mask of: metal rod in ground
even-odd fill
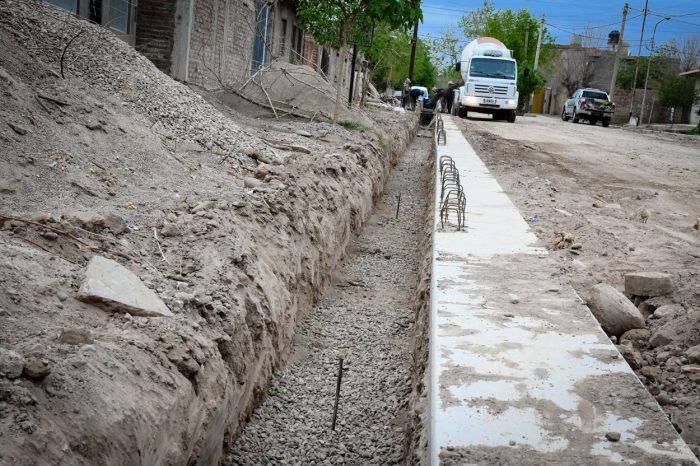
[[[342,378],[343,362],[343,358],[339,358],[339,368],[337,377],[337,381],[334,406],[333,413],[331,430],[334,431],[335,429],[339,400],[340,390]]]
[[[398,219],[399,212],[401,199],[401,193],[399,193],[397,197],[397,202],[396,217],[394,218]]]

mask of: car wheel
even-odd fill
[[[566,113],[566,108],[564,107],[562,111],[561,118],[562,120],[566,122],[567,121],[570,119],[568,115]]]
[[[573,123],[577,123],[579,122],[579,118],[576,113],[576,109],[575,111],[574,109],[572,117],[572,121]]]
[[[589,120],[589,124],[592,125],[596,125],[597,121],[597,119],[595,118],[590,118]]]
[[[604,127],[608,127],[610,124],[610,119],[608,118],[606,118],[602,120],[602,126]]]

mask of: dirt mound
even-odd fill
[[[292,112],[297,115],[329,122],[332,118],[335,105],[336,88],[318,73],[307,66],[275,61],[252,76],[237,92],[249,100],[273,109],[281,114]],[[351,122],[369,127],[372,123],[370,118],[356,109],[348,110],[346,100],[341,106],[337,121],[344,122]]]
[[[366,131],[359,137],[341,127],[322,123],[279,122],[264,129],[241,127],[184,85],[174,82],[112,34],[40,2],[0,2],[0,204],[0,256],[0,350],[0,391],[0,431],[3,437],[0,464],[215,464],[255,401],[263,396],[268,378],[290,350],[294,323],[316,297],[351,236],[369,214],[393,160],[409,140],[416,120],[375,111],[371,119],[382,132]],[[89,260],[97,254],[118,262],[136,275],[174,313],[173,317],[137,317],[76,299]],[[60,58],[67,42],[84,31],[67,49],[62,80]]]

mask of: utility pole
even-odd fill
[[[408,77],[411,82],[413,81],[414,66],[416,50],[418,34],[418,18],[416,18],[414,26],[412,41],[409,69],[409,75]]]
[[[623,41],[626,21],[627,16],[629,7],[627,3],[624,6],[623,11],[622,20],[617,52],[615,58],[612,77],[609,96],[610,100],[614,102],[614,94],[620,59],[622,52]]]
[[[644,16],[643,21],[640,38],[638,50],[638,55],[635,67],[635,71],[633,85],[632,95],[630,105],[629,115],[631,119],[634,107],[634,101],[636,90],[636,86],[638,74],[639,64],[640,59],[641,55],[642,45],[646,20],[648,13],[648,0],[645,0]],[[637,124],[639,124],[639,120],[637,120]]]
[[[533,69],[534,72],[536,72],[538,68],[539,59],[542,40],[543,31],[545,20],[544,14],[542,14],[541,20],[538,29],[538,37],[535,58]],[[528,104],[528,111],[531,112],[532,110],[533,97],[534,93],[530,93]]]

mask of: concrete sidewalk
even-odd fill
[[[437,146],[435,212],[431,296],[429,376],[429,447],[431,464],[518,464],[522,465],[639,463],[644,464],[694,464],[698,462],[572,288],[561,284],[554,273],[554,261],[538,243],[525,221],[460,132],[461,120],[443,116],[448,143]],[[467,229],[460,232],[452,225],[440,226],[440,184],[439,158],[443,155],[450,155],[456,164],[467,200],[466,215]]]

